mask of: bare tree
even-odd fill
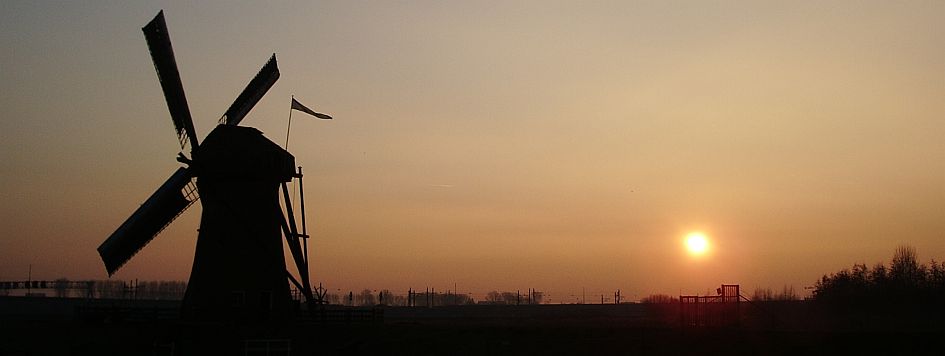
[[[491,291],[487,293],[486,297],[486,301],[492,303],[498,303],[502,302],[503,298],[502,299],[502,294],[497,291]]]
[[[84,298],[88,298],[90,299],[95,298],[96,294],[95,292],[96,290],[96,283],[97,282],[90,280],[84,282],[83,287],[83,296]]]
[[[890,276],[897,284],[904,285],[916,285],[924,276],[925,266],[921,266],[918,262],[916,253],[914,248],[910,246],[898,246],[893,257],[890,270]]]
[[[186,282],[180,281],[146,281],[138,283],[137,298],[142,299],[169,300],[180,300],[183,298],[186,288]]]
[[[395,306],[406,306],[406,297],[402,295],[397,295],[393,294],[390,290],[385,289],[379,293],[379,303],[386,305]],[[381,294],[383,297],[383,301],[380,300]]]
[[[377,304],[375,297],[370,289],[365,289],[355,296],[355,304],[362,306],[373,306]]]
[[[520,300],[520,296],[516,293],[506,291],[501,293],[502,302],[512,305],[517,304]]]
[[[781,293],[776,296],[776,300],[783,301],[793,301],[800,300],[796,293],[793,286],[789,286],[785,285],[782,289]]]
[[[929,263],[928,274],[928,283],[930,288],[934,290],[938,290],[940,294],[945,288],[945,262],[937,263],[934,259]]]
[[[101,298],[106,299],[118,299],[123,297],[124,287],[123,282],[118,280],[100,280],[95,283],[96,294]]]
[[[665,294],[652,294],[646,297],[645,297],[640,300],[641,303],[675,303],[680,301],[676,298]]]
[[[69,295],[69,280],[65,278],[59,278],[54,281],[53,286],[57,298],[67,298]]]
[[[751,297],[751,301],[765,301],[773,299],[773,291],[769,288],[759,288],[761,287],[755,289]]]

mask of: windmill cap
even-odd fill
[[[193,152],[195,176],[199,178],[208,178],[232,180],[259,180],[290,181],[295,172],[295,165],[294,156],[264,136],[261,131],[254,128],[232,125],[218,125],[206,138],[198,149]]]

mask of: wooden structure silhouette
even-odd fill
[[[729,285],[723,284],[717,290],[717,295],[713,296],[706,296],[688,295],[679,297],[680,313],[680,324],[684,327],[704,327],[737,326],[740,322],[740,289],[739,285]]]
[[[197,140],[162,11],[143,29],[182,150],[190,146],[191,158],[179,152],[177,160],[186,165],[176,170],[98,249],[110,276],[199,198],[204,202],[193,266],[183,303],[182,317],[200,320],[250,320],[255,321],[287,318],[294,314],[295,305],[290,296],[288,281],[292,281],[311,304],[313,297],[308,275],[308,262],[300,241],[308,236],[298,232],[289,201],[285,198],[287,214],[280,207],[279,190],[281,185],[284,197],[289,198],[285,183],[301,176],[301,169],[295,170],[294,157],[253,128],[237,126],[245,116],[280,77],[274,54],[221,117],[218,125],[201,144]],[[282,242],[284,234],[299,274],[298,279],[287,271]]]

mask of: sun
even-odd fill
[[[690,254],[697,256],[705,254],[708,250],[709,244],[707,237],[703,233],[699,232],[693,232],[688,234],[685,240],[686,247]]]

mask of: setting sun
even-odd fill
[[[690,254],[695,255],[701,255],[708,251],[708,241],[705,235],[699,232],[695,232],[688,234],[685,241],[686,247]]]

